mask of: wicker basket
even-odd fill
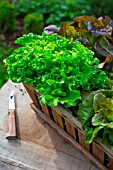
[[[52,128],[56,129],[60,134],[62,136],[68,140],[84,154],[92,163],[100,169],[103,170],[113,170],[113,151],[107,147],[102,144],[99,140],[99,139],[94,140],[90,145],[86,145],[85,140],[85,135],[80,122],[77,118],[78,117],[74,117],[71,111],[66,109],[59,105],[57,107],[53,108],[52,108],[48,106],[42,106],[39,101],[38,98],[40,94],[35,91],[35,88],[32,87],[23,83],[25,88],[26,89],[34,104],[31,104],[32,107],[40,117],[49,123]]]

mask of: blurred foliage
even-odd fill
[[[39,25],[41,28],[40,28],[41,30],[43,25],[44,23],[44,27],[48,25],[53,24],[59,27],[64,21],[68,22],[69,23],[67,24],[72,23],[73,18],[83,15],[92,15],[98,17],[104,16],[107,15],[113,18],[112,13],[113,1],[109,0],[101,0],[103,1],[93,0],[89,1],[83,0],[40,0],[42,1],[34,0],[0,0],[0,88],[7,79],[7,76],[6,71],[3,65],[3,61],[2,60],[8,56],[12,50],[6,43],[1,40],[1,37],[7,33],[7,38],[10,32],[16,33],[15,25],[16,23],[15,17],[18,21],[18,17],[25,21],[24,22],[24,30],[26,33],[29,32],[33,32],[39,34],[40,34],[39,29]],[[36,19],[36,13],[42,15],[43,15],[43,24],[38,24],[38,16]],[[37,30],[37,25],[38,25],[38,29]]]
[[[9,33],[14,31],[15,27],[15,10],[14,6],[7,1],[4,1],[2,0],[0,4],[0,33],[7,33],[7,32]]]
[[[109,0],[101,0],[103,1],[93,0],[89,1],[83,0],[46,0],[37,1],[37,0],[16,0],[12,0],[12,4],[15,6],[16,10],[16,15],[20,17],[23,17],[29,13],[37,13],[35,12],[42,14],[44,17],[44,21],[45,25],[54,24],[58,26],[61,22],[65,21],[69,21],[73,19],[74,17],[84,15],[93,15],[97,17],[108,15],[112,18],[112,11],[113,1]]]
[[[29,33],[30,32],[38,34],[41,34],[43,30],[44,25],[43,18],[44,20],[43,15],[36,13],[37,14],[32,13],[34,14],[27,14],[24,18],[24,29],[25,33]]]
[[[97,17],[101,17],[102,16],[103,17],[107,15],[111,17],[112,19],[113,17],[113,11],[112,13],[113,9],[113,1],[109,0],[104,0],[100,1],[96,0],[92,0],[87,2],[90,8],[90,10],[88,12],[89,15],[93,15]]]
[[[76,16],[81,15],[85,15],[89,9],[89,5],[86,4],[84,0],[77,0],[73,1],[63,0],[44,0],[39,1],[35,0],[16,0],[12,0],[12,4],[15,6],[16,10],[16,15],[20,17],[23,17],[29,13],[33,13],[36,12],[41,14],[45,17],[44,18],[45,25],[52,24],[54,24],[59,25],[61,22],[71,20]]]
[[[14,49],[10,47],[6,44],[4,35],[2,33],[0,36],[0,89],[4,83],[8,80],[8,77],[6,69],[4,66],[3,60],[8,56],[10,55],[13,50]]]

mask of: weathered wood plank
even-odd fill
[[[94,164],[93,166],[92,164],[89,170],[98,170],[98,168],[95,168]]]
[[[73,117],[72,112],[68,110],[59,105],[56,107],[52,109],[54,110],[61,115],[66,119],[66,117],[69,122],[70,120],[70,123],[74,125],[76,127],[82,130],[83,130],[82,127],[81,123],[80,122],[77,118]],[[101,143],[99,139],[95,139],[96,143],[98,143],[102,149],[107,153],[105,154],[109,154],[108,155],[113,157],[113,150],[112,150]],[[70,114],[68,113],[70,112]]]
[[[4,158],[0,158],[0,170],[35,170],[33,168],[20,164],[18,164],[10,160]]]
[[[70,124],[71,123],[76,127],[82,129],[82,124],[81,126],[80,120],[79,122],[77,118],[74,118],[73,120],[73,116],[71,112],[70,113],[69,115],[69,111],[68,111],[61,106],[59,105],[54,108],[52,109],[54,110],[61,115],[67,118],[68,120],[69,122],[70,120]]]
[[[90,146],[85,143],[85,136],[83,132],[79,130],[78,129],[79,142],[81,145],[89,151],[90,151]]]
[[[93,145],[92,150],[93,154],[100,162],[104,163],[105,152],[104,154],[104,152],[98,144],[94,141],[93,140],[93,144],[91,145]]]
[[[47,106],[40,106],[42,107],[42,111],[50,117],[49,111]]]
[[[88,159],[84,157],[82,153],[76,148],[75,148],[69,143],[63,138],[53,129],[38,116],[37,117],[35,113],[31,108],[29,104],[30,104],[31,100],[27,94],[28,93],[22,94],[24,93],[20,90],[19,89],[17,84],[15,88],[15,84],[10,81],[1,89],[0,94],[0,130],[0,156],[3,160],[4,161],[9,163],[10,164],[10,170],[14,164],[15,167],[21,167],[21,169],[38,170],[56,170],[60,169],[65,170],[69,170],[71,167],[71,170],[79,169],[82,170],[86,169],[89,170],[91,166],[91,164]],[[13,141],[9,141],[5,139],[5,136],[7,128],[8,101],[8,97],[10,92],[13,88],[15,91],[16,97],[16,101],[17,131],[17,135],[20,139],[16,140],[15,142]],[[96,168],[93,170],[97,170]]]
[[[31,90],[32,89],[29,89],[27,85],[23,83],[23,84],[26,89],[26,90],[31,98],[34,102],[35,105],[39,108],[40,108],[38,101],[35,95]]]
[[[52,107],[51,110],[55,121],[63,130],[64,128],[64,126],[61,115],[59,115]]]
[[[108,166],[109,168],[109,170],[113,170],[113,159],[111,159]]]
[[[96,159],[85,149],[79,144],[70,136],[64,131],[55,123],[47,116],[42,112],[33,104],[31,104],[31,107],[35,110],[36,114],[42,118],[44,120],[48,122],[46,123],[49,123],[51,127],[52,127],[57,130],[57,131],[61,136],[69,141],[77,148],[90,160],[93,164],[99,168],[101,169],[99,170],[108,170],[107,168]]]
[[[100,146],[102,150],[106,152],[106,154],[107,154],[112,157],[113,157],[113,150],[108,147],[107,147],[100,142],[102,141],[98,138],[94,140],[100,145]]]
[[[75,128],[70,122],[65,119],[65,123],[68,134],[70,134],[76,141],[76,135]]]
[[[39,103],[41,107],[42,111],[50,117],[49,111],[47,106],[45,106],[41,105],[40,100]]]

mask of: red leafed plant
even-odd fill
[[[59,30],[58,35],[60,35],[65,37],[68,39],[74,38],[72,39],[75,41],[79,41],[84,45],[90,49],[95,52],[95,56],[98,57],[101,63],[99,66],[100,68],[105,69],[110,71],[113,70],[113,20],[109,17],[108,16],[97,18],[90,16],[82,16],[74,18],[74,22],[73,23],[69,25],[65,22],[62,24]]]

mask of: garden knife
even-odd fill
[[[16,139],[16,130],[15,115],[15,100],[14,91],[13,89],[10,93],[9,98],[9,102],[8,117],[8,133],[6,134],[6,138],[9,139]]]

